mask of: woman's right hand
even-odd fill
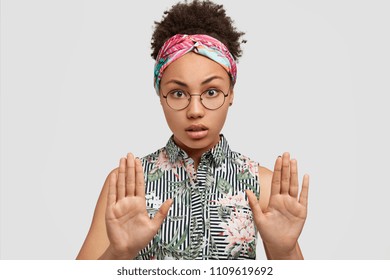
[[[172,204],[172,199],[166,200],[155,215],[151,220],[146,210],[145,187],[144,176],[141,161],[137,158],[135,160],[133,155],[129,153],[126,158],[121,158],[118,173],[114,172],[109,176],[109,189],[105,219],[107,232],[110,244],[102,258],[127,259],[131,259],[135,258],[139,251],[146,247],[156,234],[167,215],[169,209]]]

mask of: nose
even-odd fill
[[[191,95],[190,103],[187,108],[187,117],[190,118],[198,118],[203,117],[205,113],[205,109],[202,103],[201,102],[200,95]]]

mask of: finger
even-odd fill
[[[173,200],[171,199],[167,199],[160,207],[158,211],[155,215],[152,221],[154,226],[157,232],[167,215],[170,208],[173,203]]]
[[[298,196],[299,187],[298,178],[298,171],[297,162],[294,158],[290,163],[291,163],[290,168],[290,187],[289,192],[292,197],[297,198]]]
[[[260,206],[257,198],[253,193],[251,190],[246,190],[246,193],[248,198],[249,206],[251,207],[253,215],[254,221],[255,219],[256,224],[259,224],[261,221],[264,215]]]
[[[271,195],[281,194],[280,193],[280,189],[282,165],[282,158],[279,156],[276,160],[275,164],[274,169],[271,186]]]
[[[289,193],[290,181],[290,156],[287,152],[283,154],[282,161],[281,181],[281,193],[284,194],[285,194]]]
[[[308,198],[309,180],[309,175],[305,174],[303,178],[302,188],[299,200],[299,203],[307,208],[308,202]]]
[[[141,161],[137,158],[135,161],[135,185],[136,183],[135,191],[135,195],[145,197],[145,186],[143,169]]]
[[[126,160],[125,158],[121,158],[120,161],[118,178],[117,183],[117,200],[124,198],[125,194],[125,178]]]
[[[135,194],[135,166],[134,157],[132,153],[128,153],[127,156],[127,161],[126,180],[126,196],[134,196]]]
[[[117,195],[116,185],[117,181],[117,176],[115,172],[114,172],[110,174],[109,179],[109,191],[107,199],[107,206],[110,206],[116,203]]]

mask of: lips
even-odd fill
[[[208,130],[208,128],[203,125],[199,124],[200,125],[192,125],[186,128],[185,130],[188,131],[201,131]]]
[[[206,137],[208,133],[208,129],[206,126],[199,124],[195,124],[197,125],[192,125],[186,128],[185,131],[186,131],[188,136],[193,139],[200,139]]]

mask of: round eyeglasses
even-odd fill
[[[213,89],[208,89],[200,94],[189,94],[188,92],[181,90],[173,90],[168,92],[165,96],[162,94],[163,98],[165,98],[168,106],[174,110],[182,110],[188,107],[191,101],[192,96],[200,96],[200,100],[203,106],[207,109],[212,110],[216,110],[222,107],[228,94],[225,94],[222,90],[211,88]]]

